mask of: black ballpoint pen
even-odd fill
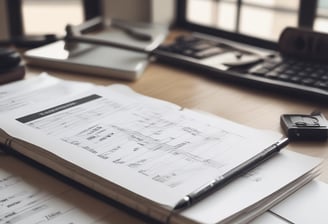
[[[285,138],[270,146],[257,155],[238,166],[221,176],[211,181],[207,184],[201,187],[195,191],[189,194],[184,197],[178,202],[174,208],[174,210],[179,210],[187,208],[199,201],[203,199],[210,194],[218,190],[233,180],[255,167],[280,151],[284,147],[288,144],[288,140],[289,139]]]

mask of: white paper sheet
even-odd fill
[[[327,207],[328,205],[328,184],[318,181],[313,181],[308,184],[280,203],[271,209],[270,208],[271,212],[290,221],[291,223],[300,224],[316,223],[317,224],[324,224],[328,223]]]
[[[41,102],[49,103],[53,100],[59,99],[63,97],[68,97],[73,95],[78,94],[92,88],[94,85],[87,83],[69,81],[65,81],[52,77],[45,73],[43,73],[38,76],[27,80],[23,80],[11,83],[7,85],[0,86],[0,113],[9,112],[18,108],[27,107],[32,107],[36,105]]]
[[[0,156],[0,224],[39,224],[43,223],[52,224],[98,224],[121,223],[133,223],[140,224],[145,222],[98,200],[84,193],[74,189],[67,185],[15,159],[8,156]]]

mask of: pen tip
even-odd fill
[[[179,210],[183,208],[188,207],[191,203],[190,198],[187,196],[186,196],[182,199],[175,205],[174,210]]]

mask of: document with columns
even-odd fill
[[[242,217],[243,212],[258,210],[256,205],[260,203],[268,206],[291,193],[296,189],[314,177],[313,171],[320,162],[316,159],[304,158],[300,155],[292,157],[297,168],[300,160],[304,160],[302,169],[296,169],[288,174],[283,172],[278,174],[265,170],[266,175],[271,175],[270,181],[254,185],[260,187],[260,195],[256,192],[233,208],[218,215],[206,206],[215,208],[222,200],[211,201],[223,192],[229,192],[238,179],[182,212],[177,212],[174,208],[180,200],[216,180],[222,178],[253,160],[257,163],[262,161],[254,160],[280,141],[281,134],[267,130],[260,130],[238,124],[219,117],[183,108],[178,105],[141,95],[122,85],[114,85],[107,87],[55,79],[45,74],[31,80],[26,80],[1,87],[0,92],[5,97],[0,100],[1,122],[0,142],[13,150],[38,162],[104,195],[162,222],[204,223],[223,223]],[[289,158],[290,154],[279,154],[263,164],[264,168],[277,158]],[[20,92],[13,92],[15,85],[21,86]],[[233,194],[226,200],[235,200]],[[212,211],[214,216],[206,214]],[[39,85],[31,85],[34,81]],[[276,178],[276,184],[271,183]],[[273,200],[265,201],[269,197]]]

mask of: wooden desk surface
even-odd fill
[[[328,116],[328,108],[322,104],[301,100],[296,97],[289,97],[279,93],[275,93],[271,91],[258,90],[248,87],[222,81],[217,79],[211,78],[200,72],[193,72],[153,62],[148,67],[139,80],[132,82],[118,80],[90,75],[84,75],[76,73],[62,72],[48,69],[28,68],[27,77],[31,77],[37,75],[41,72],[45,71],[54,76],[63,79],[85,81],[103,85],[109,85],[115,83],[126,84],[138,92],[146,95],[175,103],[183,107],[200,110],[212,113],[239,123],[258,128],[268,129],[281,132],[280,123],[280,114],[291,113],[303,113],[308,114],[315,110],[319,110]],[[324,159],[322,173],[318,178],[328,184],[328,142],[319,143],[303,142],[301,143],[292,143],[287,147],[291,150],[310,155],[320,157]]]

